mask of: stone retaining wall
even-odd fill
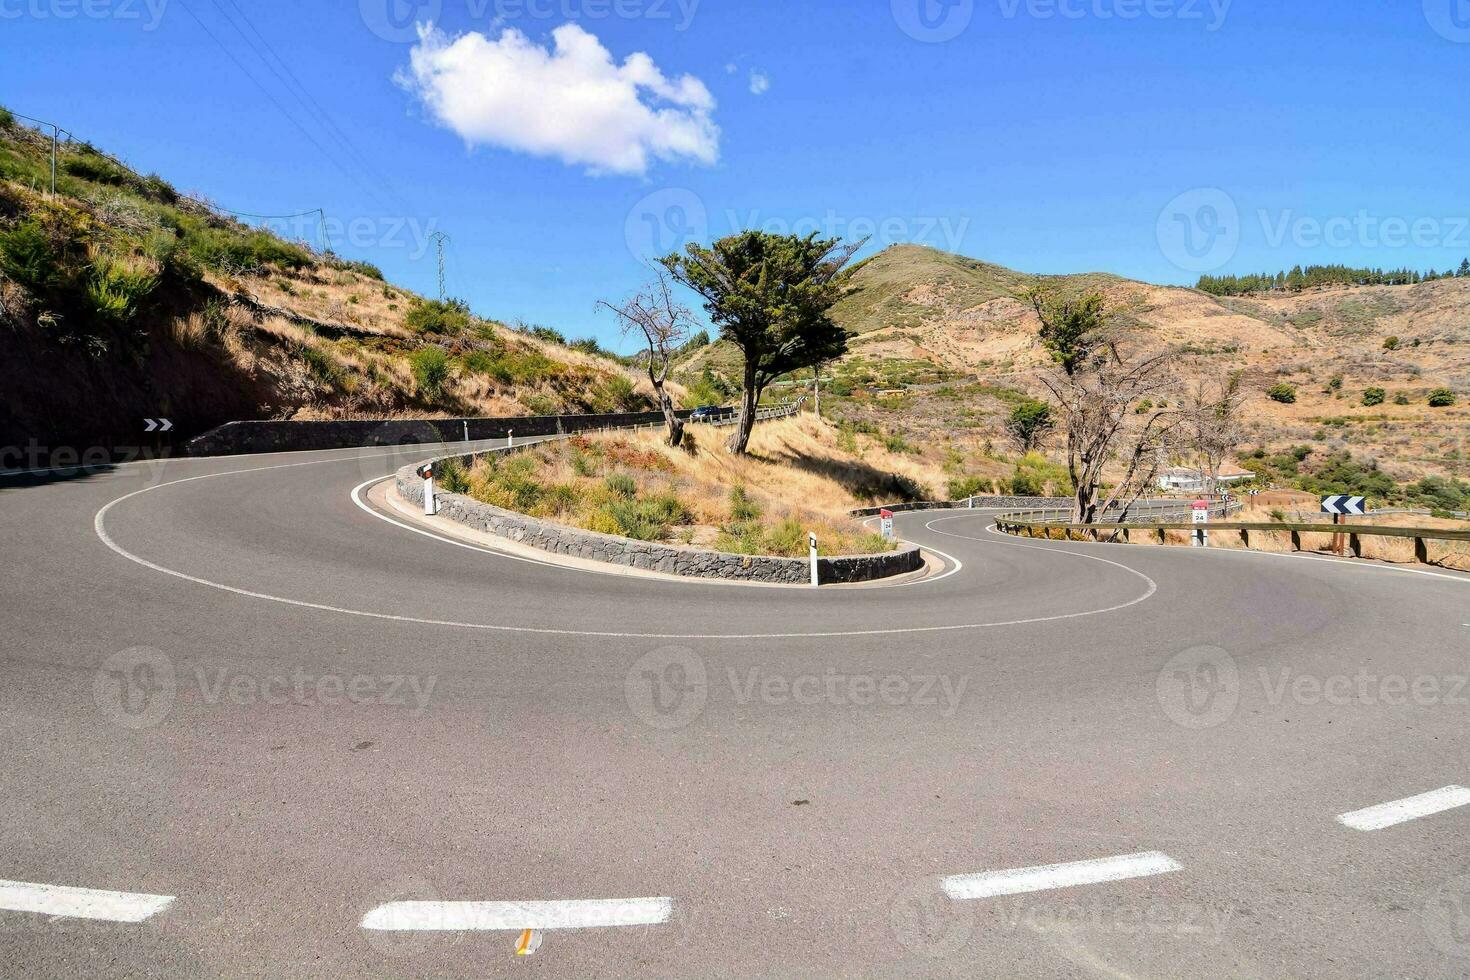
[[[489,505],[463,495],[438,492],[440,516],[475,529],[556,554],[688,577],[807,585],[811,579],[808,559],[741,555],[629,539],[565,526]],[[871,581],[918,570],[925,564],[920,549],[911,545],[892,552],[860,556],[823,557],[818,559],[818,577],[821,584]],[[417,474],[415,464],[398,469],[395,476],[398,493],[421,508],[423,504],[423,481]],[[467,466],[472,463],[472,456],[455,457]]]

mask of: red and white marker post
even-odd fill
[[[1192,540],[1193,546],[1208,547],[1208,540],[1209,504],[1207,500],[1197,499],[1192,503],[1192,514],[1195,527]]]
[[[432,463],[427,463],[418,468],[418,473],[424,480],[423,488],[424,496],[424,516],[434,516],[437,512],[437,501],[434,488]]]

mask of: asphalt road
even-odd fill
[[[0,480],[4,681],[0,694],[0,976],[543,976],[1460,977],[1470,972],[1470,808],[1456,791],[1342,821],[1342,815],[1470,782],[1466,628],[1470,578],[1300,557],[1021,541],[997,535],[982,511],[900,514],[899,532],[963,563],[944,578],[889,588],[777,589],[606,576],[462,548],[380,519],[355,502],[352,491],[425,454],[422,449],[344,451],[128,465],[72,479],[43,476]],[[534,956],[513,957],[518,920],[635,922],[545,932]],[[1114,858],[1118,861],[1002,876],[955,877]],[[404,903],[567,902],[517,908]]]

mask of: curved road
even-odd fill
[[[427,453],[413,447],[131,464],[71,479],[46,474],[0,480],[5,685],[0,686],[0,962],[5,976],[490,976],[521,968],[550,976],[1451,977],[1470,969],[1470,782],[1466,577],[1300,557],[1022,541],[997,535],[982,511],[900,514],[899,532],[962,563],[950,576],[894,587],[779,589],[604,575],[457,546],[370,514],[352,493]],[[534,957],[511,963],[518,926],[547,925]]]

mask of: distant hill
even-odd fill
[[[58,164],[58,194],[50,195],[49,141],[0,110],[0,446],[133,446],[150,442],[144,419],[169,417],[179,440],[231,419],[504,415],[646,408],[646,379],[595,349],[571,350],[553,330],[516,328],[471,314],[462,304],[432,302],[385,281],[378,270],[247,226],[179,193],[161,177],[141,174],[88,144],[63,143]]]

